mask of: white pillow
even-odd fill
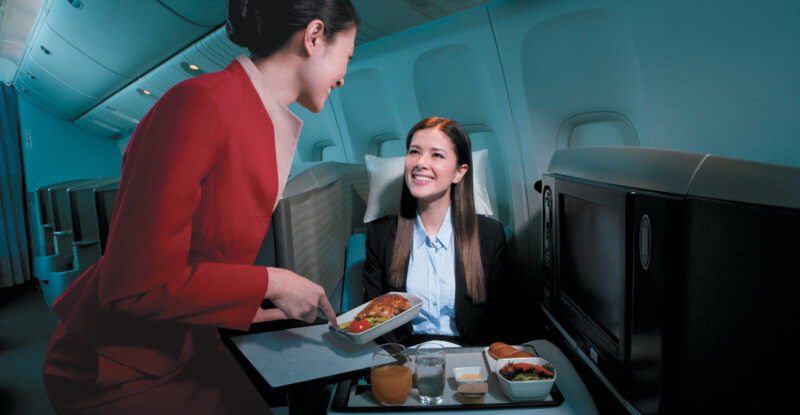
[[[405,157],[382,158],[371,155],[365,155],[365,164],[370,177],[368,202],[364,218],[365,223],[384,216],[397,213],[400,203]],[[486,185],[486,176],[485,172],[488,155],[488,149],[473,152],[472,156],[473,166],[473,185],[476,214],[491,216],[493,212]]]

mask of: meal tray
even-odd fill
[[[550,407],[562,405],[564,399],[555,384],[550,393],[544,400],[528,401],[512,401],[503,392],[496,375],[492,372],[483,352],[484,347],[469,347],[465,348],[445,348],[446,373],[444,397],[443,403],[436,405],[424,405],[420,402],[417,390],[413,387],[409,397],[403,405],[393,406],[385,406],[376,401],[372,394],[368,381],[368,375],[361,376],[356,379],[349,379],[339,383],[331,407],[334,411],[347,412],[404,411],[459,410]],[[460,401],[457,391],[458,385],[453,375],[453,367],[480,366],[488,373],[488,391],[482,404],[465,404]],[[525,346],[529,351],[538,356],[532,346]],[[414,350],[408,348],[408,353],[413,356]]]
[[[329,328],[332,332],[354,344],[360,345],[369,342],[386,333],[399,327],[413,319],[420,311],[424,302],[422,298],[413,294],[401,292],[390,292],[386,294],[396,294],[404,297],[408,300],[411,307],[407,310],[378,325],[360,333],[351,333],[342,330],[329,323]],[[370,302],[367,302],[337,317],[337,325],[346,322],[352,321],[358,313],[362,311]]]

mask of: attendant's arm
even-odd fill
[[[226,147],[227,134],[215,104],[204,91],[179,85],[165,95],[139,125],[127,151],[105,257],[102,263],[98,290],[100,307],[127,317],[217,326],[244,330],[248,328],[268,288],[268,269],[260,266],[197,261],[190,252],[193,226],[194,215],[200,201],[203,183],[209,176]]]
[[[268,288],[264,298],[271,300],[277,308],[266,309],[258,308],[252,323],[291,318],[311,322],[316,319],[318,308],[322,310],[329,322],[336,324],[336,314],[329,302],[323,288],[317,284],[288,270],[277,268],[268,268],[270,277]]]

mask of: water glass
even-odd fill
[[[411,364],[405,346],[397,343],[387,343],[376,347],[373,354],[370,378],[372,393],[376,400],[384,405],[403,405],[410,395],[412,380]]]
[[[421,403],[425,405],[439,404],[443,401],[443,397],[445,385],[445,358],[444,347],[438,344],[432,343],[419,345],[415,349],[415,374],[418,391]]]

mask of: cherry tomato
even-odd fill
[[[359,333],[364,331],[372,327],[367,319],[356,318],[356,319],[352,321],[347,330],[351,333]]]

